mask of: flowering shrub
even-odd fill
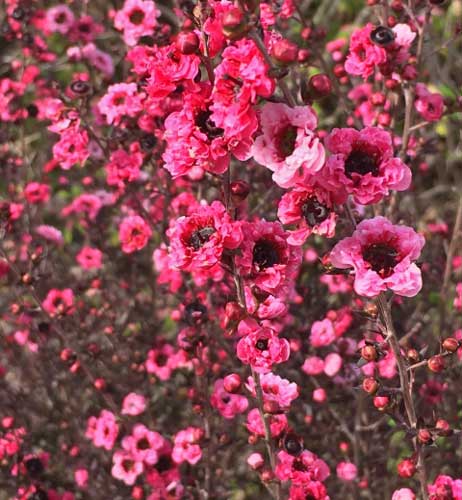
[[[0,500],[144,499],[149,500],[328,499],[462,500],[461,432],[462,428],[462,128],[461,0],[152,0],[78,1],[6,0],[1,4],[0,129],[0,399]]]

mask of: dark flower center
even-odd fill
[[[223,403],[226,404],[228,404],[229,403],[231,398],[228,396],[226,395],[221,398]]]
[[[137,448],[140,450],[146,450],[150,448],[150,445],[148,440],[145,437],[143,438],[137,442]]]
[[[351,180],[353,172],[361,175],[365,175],[370,172],[374,176],[378,176],[379,172],[379,155],[376,151],[359,148],[353,150],[345,161],[345,173]]]
[[[286,125],[277,135],[275,139],[275,143],[279,161],[282,161],[293,153],[296,144],[297,134],[298,128],[293,125]]]
[[[161,353],[160,353],[156,356],[155,360],[156,364],[160,367],[165,366],[168,360],[168,358],[165,354]]]
[[[205,243],[209,241],[210,237],[215,233],[215,228],[211,227],[212,226],[208,226],[200,229],[195,230],[191,235],[189,242],[189,246],[195,250],[199,250]]]
[[[260,351],[264,351],[268,349],[268,339],[260,339],[256,342],[255,347]]]
[[[324,205],[320,203],[316,197],[309,197],[304,203],[301,208],[302,213],[304,218],[306,222],[309,226],[314,226],[321,223],[326,220],[329,214],[329,209]]]
[[[28,472],[31,476],[36,476],[40,475],[43,471],[44,469],[42,461],[38,458],[29,458],[25,463],[26,468]]]
[[[271,242],[263,240],[259,240],[255,245],[253,251],[253,263],[257,270],[260,271],[270,267],[272,267],[280,261],[280,258],[278,250]]]
[[[162,455],[159,460],[155,465],[156,470],[161,473],[169,470],[172,466],[172,461],[169,455]]]
[[[131,13],[129,17],[130,22],[135,25],[138,25],[142,23],[144,19],[145,15],[145,13],[140,9],[134,9]]]
[[[211,139],[222,136],[225,131],[221,128],[216,126],[214,122],[211,117],[212,112],[209,110],[201,110],[196,116],[195,123],[203,133],[207,135]]]
[[[126,459],[122,461],[122,466],[124,470],[128,472],[131,471],[135,463],[133,460]]]
[[[301,459],[295,459],[292,465],[293,470],[304,472],[308,469],[307,468]]]
[[[399,263],[399,254],[395,248],[385,243],[377,243],[370,245],[363,250],[363,257],[365,261],[369,263],[373,271],[377,272],[382,278],[386,278],[392,274],[394,267]]]
[[[62,13],[60,13],[55,17],[55,22],[58,24],[60,24],[64,23],[67,19],[67,18],[66,14]]]

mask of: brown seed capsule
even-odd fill
[[[412,363],[416,363],[419,362],[420,358],[420,356],[417,350],[415,349],[409,349],[407,352],[407,356],[408,360]]]
[[[370,345],[365,345],[361,350],[361,357],[367,361],[369,362],[378,360],[378,354],[377,350],[374,346]]]

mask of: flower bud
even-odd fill
[[[298,49],[297,45],[290,41],[286,39],[281,39],[276,42],[272,47],[271,52],[272,57],[279,63],[284,64],[288,64],[293,62],[297,59],[298,53]]]
[[[388,407],[390,402],[390,398],[387,396],[375,396],[373,400],[374,405],[379,411],[383,411]]]
[[[324,74],[316,74],[311,77],[308,82],[306,86],[302,84],[302,97],[304,101],[308,102],[314,100],[321,99],[329,95],[332,91],[332,83],[328,75]]]
[[[223,385],[225,390],[230,393],[235,393],[239,392],[242,383],[241,378],[238,374],[234,373],[233,373],[226,376],[223,381]]]
[[[416,466],[413,460],[411,459],[403,459],[402,461],[398,463],[397,467],[398,475],[404,478],[409,478],[413,476],[415,474],[416,470]]]
[[[435,355],[429,359],[427,364],[430,371],[437,373],[441,372],[444,370],[445,366],[444,358],[440,355]]]
[[[442,343],[442,345],[443,349],[447,351],[452,353],[456,352],[459,347],[459,342],[456,338],[452,337],[447,337]]]
[[[420,429],[418,432],[417,437],[418,441],[423,444],[430,444],[432,441],[432,436],[429,430],[427,429]]]
[[[263,456],[259,453],[252,453],[247,459],[247,463],[253,470],[257,470],[263,466],[264,464],[264,460]]]
[[[437,434],[440,436],[448,436],[452,435],[453,432],[449,424],[446,420],[442,419],[438,419],[435,425],[435,429],[437,430]]]
[[[245,34],[248,29],[246,25],[243,13],[239,8],[235,7],[227,11],[224,15],[222,19],[222,31],[224,35],[232,40],[238,39]]]
[[[365,345],[361,350],[361,357],[368,362],[375,361],[378,359],[378,353],[375,347],[371,345]]]
[[[412,363],[416,363],[419,362],[420,358],[420,356],[417,350],[415,349],[409,349],[407,352],[407,356],[408,360]]]
[[[362,387],[365,392],[369,394],[374,394],[377,392],[379,385],[377,381],[373,378],[372,377],[368,377],[363,380]]]
[[[181,31],[178,35],[176,41],[176,45],[179,51],[183,54],[187,55],[195,53],[198,50],[200,43],[199,39],[197,35],[194,31]]]

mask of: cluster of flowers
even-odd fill
[[[212,454],[230,439],[210,427],[219,414],[227,425],[244,418],[249,446],[265,441],[267,456],[253,447],[246,462],[274,498],[330,500],[326,484],[333,468],[342,487],[368,488],[350,445],[343,442],[341,460],[308,445],[302,426],[314,423],[312,411],[329,403],[329,391],[358,385],[374,396],[373,405],[408,427],[415,446],[414,455],[398,462],[398,475],[409,478],[422,470],[422,447],[448,432],[448,423],[440,418],[432,431],[418,427],[411,410],[402,418],[391,391],[379,391],[379,381],[403,378],[400,346],[394,346],[387,318],[380,318],[386,293],[398,304],[419,293],[423,285],[420,258],[425,242],[422,232],[397,222],[397,193],[409,190],[414,182],[410,164],[422,147],[407,123],[414,112],[426,123],[437,122],[447,110],[443,97],[420,82],[416,60],[431,8],[422,16],[409,16],[400,1],[402,19],[355,29],[349,38],[330,41],[327,46],[334,73],[313,75],[298,93],[284,80],[296,63],[306,64],[317,41],[296,0],[176,2],[174,12],[152,0],[128,0],[108,12],[113,38],[126,53],[120,62],[97,46],[109,31],[84,9],[77,15],[77,2],[44,8],[18,0],[7,0],[5,41],[20,44],[25,61],[11,60],[11,75],[0,79],[0,118],[14,125],[32,119],[52,134],[53,145],[37,181],[29,179],[0,204],[0,238],[14,238],[21,223],[29,229],[15,243],[0,250],[0,280],[14,274],[29,295],[24,303],[14,305],[4,320],[13,326],[9,340],[36,355],[52,333],[60,340],[60,359],[72,374],[83,374],[103,397],[105,408],[87,408],[85,437],[90,444],[112,454],[111,477],[128,488],[134,500],[186,499],[199,480],[210,487]],[[93,316],[109,344],[116,330],[135,338],[142,327],[110,306],[107,286],[116,281],[114,296],[145,307],[145,290],[136,289],[147,263],[156,273],[148,277],[154,303],[164,299],[154,326],[160,330],[136,354],[131,370],[161,388],[187,380],[185,395],[198,419],[167,432],[163,426],[175,425],[151,413],[149,394],[126,390],[121,404],[116,404],[104,376],[94,377],[79,349],[82,339],[67,343],[67,331],[88,327]],[[43,475],[50,459],[46,453],[20,455],[26,431],[4,420],[0,456],[21,481],[14,500],[72,500],[75,495],[48,487]],[[318,283],[340,299],[318,316],[304,315],[303,337],[292,334],[310,291],[298,278],[317,266],[324,271]],[[71,274],[82,286],[43,284],[47,254],[55,255],[79,241]],[[314,102],[330,94],[334,85],[351,85],[349,92],[338,91],[348,115],[341,127],[321,128]],[[431,500],[462,499],[462,480],[440,475],[422,490]],[[427,365],[435,373],[444,369],[444,357],[456,351],[460,357],[460,330]],[[71,66],[64,90],[47,81],[47,65],[59,65],[61,59]],[[423,401],[437,404],[448,386],[431,379],[418,388]],[[348,335],[357,325],[354,312],[369,308],[368,336],[358,339]],[[398,89],[406,89],[404,134],[394,133]],[[12,169],[32,168],[35,160],[6,148],[2,151]],[[89,464],[74,469],[74,481],[79,490],[91,489],[92,471]],[[284,36],[282,27],[293,21],[301,25],[300,46]],[[131,273],[123,280],[103,273],[106,268],[117,274],[116,261],[124,262]],[[415,500],[414,490],[404,487],[393,492],[393,500]],[[454,310],[462,311],[462,282],[455,285]],[[449,271],[462,269],[462,260],[449,253]],[[302,423],[293,408],[308,404]],[[430,237],[449,228],[428,225]],[[86,350],[97,357],[101,346],[89,344]],[[302,376],[315,388],[307,396]],[[78,447],[65,450],[70,457],[80,456]],[[289,363],[299,369],[279,375]],[[203,466],[205,479],[190,470]],[[343,298],[354,291],[353,305]],[[405,362],[421,360],[417,352]],[[36,313],[46,319],[37,324]]]

